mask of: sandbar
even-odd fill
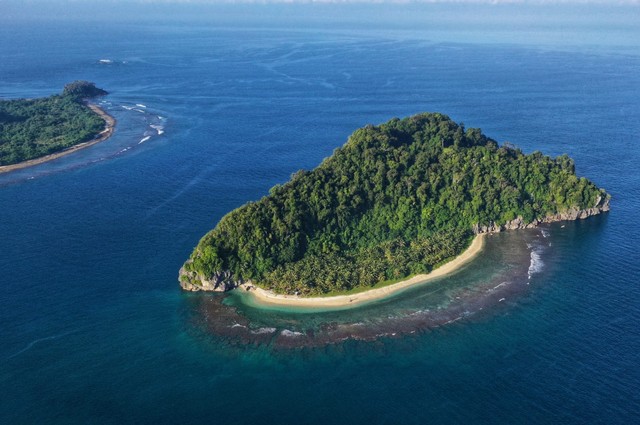
[[[342,308],[361,305],[373,301],[382,299],[409,287],[419,285],[454,272],[480,253],[484,245],[484,234],[478,234],[473,240],[469,247],[457,257],[427,274],[419,274],[400,282],[358,293],[325,297],[302,297],[294,295],[281,295],[258,287],[250,283],[243,284],[238,287],[252,296],[258,304],[284,306],[320,308]]]
[[[37,165],[68,155],[82,149],[89,147],[106,140],[113,134],[116,122],[114,118],[97,105],[87,102],[85,103],[89,108],[100,116],[105,122],[105,128],[93,139],[70,147],[58,152],[30,160],[25,161],[15,164],[0,166],[0,174]]]

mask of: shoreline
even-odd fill
[[[85,105],[102,118],[105,122],[105,128],[101,132],[97,134],[95,138],[86,142],[83,142],[65,149],[59,152],[54,153],[38,158],[33,159],[10,165],[0,166],[0,174],[26,168],[48,162],[70,154],[82,149],[89,147],[106,140],[113,134],[115,128],[116,120],[104,110],[95,104],[86,101]]]
[[[321,308],[332,307],[356,307],[368,302],[379,300],[385,298],[409,287],[419,285],[454,272],[478,255],[484,246],[484,234],[477,234],[473,240],[470,246],[458,256],[427,274],[420,274],[400,282],[383,287],[372,289],[358,293],[325,297],[312,297],[306,298],[293,295],[282,295],[257,287],[249,282],[238,286],[245,292],[250,294],[256,303],[268,306],[276,306]]]

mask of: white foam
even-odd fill
[[[164,133],[164,127],[161,125],[150,125],[150,127],[156,130],[158,135],[160,135]]]
[[[445,325],[457,322],[457,321],[462,319],[462,316],[460,316],[456,318],[448,321],[444,323]]]
[[[276,328],[271,327],[267,327],[265,328],[260,328],[256,330],[252,330],[251,333],[254,334],[261,334],[274,333],[276,330]]]
[[[304,335],[300,332],[291,331],[287,329],[286,329],[281,332],[281,335],[289,337],[294,337],[301,336]]]
[[[145,111],[137,108],[130,108],[134,111],[142,113],[145,113]]]
[[[142,138],[138,144],[144,143],[144,142],[148,141],[151,137],[152,136],[147,136],[143,138],[143,140]]]
[[[541,232],[543,237],[546,238],[549,236],[549,232],[545,231],[547,230],[542,229]]]
[[[101,59],[100,58],[99,63],[104,64],[109,64],[113,63],[113,60],[107,59]]]
[[[494,290],[500,287],[504,286],[508,284],[508,282],[503,282],[495,286],[492,290]]]
[[[124,105],[120,105],[123,106],[121,107],[127,110],[131,110],[135,108],[133,107],[128,106]]]
[[[146,105],[142,104],[137,104],[135,105],[141,108],[146,108]]]
[[[542,271],[544,264],[541,258],[541,257],[540,253],[532,249],[530,259],[531,257],[530,264],[528,271],[528,279],[531,279],[532,275],[533,275]]]

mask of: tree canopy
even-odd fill
[[[104,90],[96,87],[94,83],[92,82],[81,80],[76,80],[76,81],[69,83],[64,86],[63,92],[63,96],[68,96],[76,98],[88,98],[106,95],[109,93]]]
[[[466,129],[440,113],[425,113],[403,119],[396,118],[378,126],[369,125],[354,132],[346,143],[312,171],[297,171],[285,185],[276,185],[266,197],[238,208],[223,217],[214,229],[204,236],[185,265],[186,270],[208,278],[221,271],[229,271],[235,279],[251,280],[254,284],[281,293],[318,294],[372,286],[383,280],[392,280],[428,271],[464,250],[472,236],[472,225],[503,224],[519,216],[526,222],[573,208],[591,208],[605,192],[586,179],[575,176],[574,162],[566,154],[554,159],[537,152],[526,155],[513,146],[500,146],[477,129]]]
[[[20,99],[0,101],[0,165],[9,165],[55,153],[72,146],[92,139],[105,128],[105,122],[101,117],[81,102],[83,98],[107,93],[97,88],[93,83],[83,82],[75,82],[67,85],[62,95],[55,95],[43,98],[33,99]]]

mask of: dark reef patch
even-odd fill
[[[515,303],[530,291],[532,278],[543,271],[544,258],[550,254],[551,246],[550,227],[561,227],[556,224],[533,229],[489,235],[483,253],[475,260],[458,272],[425,285],[413,288],[383,300],[349,310],[317,312],[308,310],[304,312],[263,309],[251,306],[245,302],[243,293],[214,293],[193,295],[188,298],[189,306],[185,311],[190,331],[224,346],[261,346],[276,350],[324,347],[348,341],[374,341],[386,338],[396,338],[432,330],[456,323],[484,317],[488,314],[494,314]]]

